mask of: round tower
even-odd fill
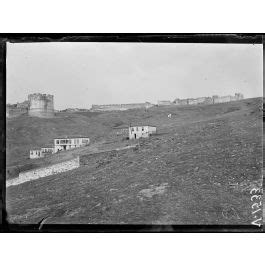
[[[29,116],[33,116],[43,118],[50,118],[54,117],[54,106],[53,95],[36,93],[34,94],[32,94],[28,95],[29,106],[28,113]]]

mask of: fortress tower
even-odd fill
[[[28,111],[28,115],[42,118],[50,118],[54,117],[54,106],[53,95],[43,94],[37,93],[32,94],[28,95],[29,106]]]

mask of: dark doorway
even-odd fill
[[[66,145],[63,145],[63,150],[66,150]]]
[[[136,134],[134,134],[135,138],[136,140]]]

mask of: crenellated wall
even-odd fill
[[[149,108],[153,106],[155,106],[154,105],[148,102],[144,102],[146,103],[141,103],[123,104],[116,104],[98,105],[92,105],[91,111],[121,111],[131,109],[145,108]]]
[[[223,103],[227,102],[240,100],[244,99],[244,98],[243,94],[239,93],[235,93],[235,96],[227,95],[229,96],[221,96],[215,95],[211,97],[190,98],[186,99],[180,99],[178,98],[173,101],[174,104],[179,105],[192,105],[205,104],[203,105],[212,104]]]

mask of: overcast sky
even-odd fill
[[[263,78],[262,65],[262,45],[238,44],[183,44],[165,43],[161,44],[155,43],[31,43],[7,43],[7,103],[14,103],[24,101],[30,93],[39,93],[54,94],[55,109],[63,109],[73,107],[90,108],[92,104],[132,103],[149,101],[155,103],[159,100],[173,100],[177,98],[182,98],[219,95],[233,95],[237,92],[243,93],[245,98],[262,96],[262,82]]]

